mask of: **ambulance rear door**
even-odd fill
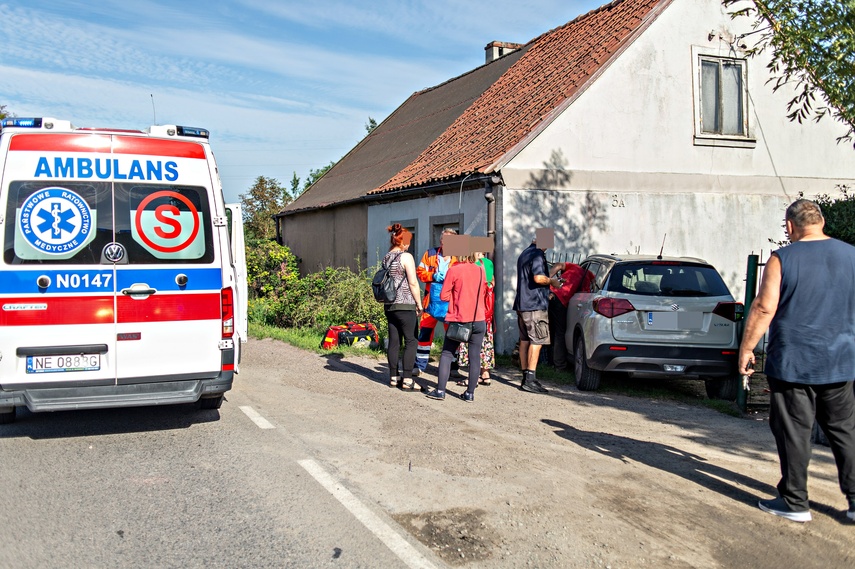
[[[224,302],[221,248],[213,223],[215,204],[205,145],[188,141],[114,135],[112,144],[114,160],[115,241],[124,251],[124,258],[116,264],[116,344],[118,384],[191,380],[217,377],[222,367],[222,307]]]
[[[246,343],[248,335],[248,287],[244,230],[241,204],[231,203],[225,205],[228,215],[228,223],[231,259],[236,281],[235,300],[235,333],[241,343]]]
[[[55,387],[86,387],[116,384],[116,335],[114,318],[116,281],[113,263],[103,262],[103,251],[113,239],[112,183],[94,175],[81,178],[76,173],[82,156],[87,172],[94,156],[109,160],[111,137],[92,134],[14,134],[4,139],[9,141],[4,160],[2,192],[5,196],[5,206],[0,213],[3,224],[3,265],[0,269],[0,327],[3,335],[0,363],[0,383],[4,390]]]

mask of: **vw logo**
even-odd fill
[[[677,311],[681,308],[680,307],[677,303],[670,305],[671,310],[673,311]]]
[[[109,262],[116,263],[120,262],[124,258],[125,254],[125,249],[120,243],[113,242],[106,245],[103,251],[103,255]]]

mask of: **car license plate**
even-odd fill
[[[692,330],[702,330],[704,313],[700,312],[647,312],[647,324],[646,328],[649,330],[665,330],[669,331]]]
[[[26,373],[54,373],[61,372],[94,371],[100,370],[101,365],[100,354],[79,354],[75,355],[60,355],[28,356]]]

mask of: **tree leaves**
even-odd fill
[[[276,236],[276,229],[273,216],[278,213],[289,203],[293,201],[293,197],[286,188],[282,187],[276,179],[259,176],[248,192],[239,196],[243,209],[244,225],[248,238],[263,239],[270,239]]]
[[[753,0],[747,8],[745,0],[723,0],[724,6],[735,10],[730,13],[733,18],[752,18],[754,32],[743,35],[743,39],[754,37],[757,42],[747,50],[748,55],[755,56],[768,50],[772,56],[768,66],[773,92],[785,87],[795,88],[796,93],[787,106],[788,119],[801,123],[810,117],[817,122],[828,115],[841,122],[848,130],[837,141],[852,141],[855,136],[855,23],[855,0]]]

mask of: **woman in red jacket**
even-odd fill
[[[472,323],[472,332],[468,341],[468,346],[470,361],[480,362],[481,343],[486,332],[485,311],[485,298],[487,286],[484,270],[481,266],[475,264],[475,254],[461,258],[449,268],[442,286],[441,299],[450,303],[445,319],[446,325],[453,322],[464,323]],[[450,339],[446,334],[440,358],[437,388],[427,393],[428,398],[443,400],[452,362],[461,342]],[[479,377],[479,366],[470,365],[467,390],[460,397],[465,401],[470,402],[474,401],[474,391],[477,386]]]

